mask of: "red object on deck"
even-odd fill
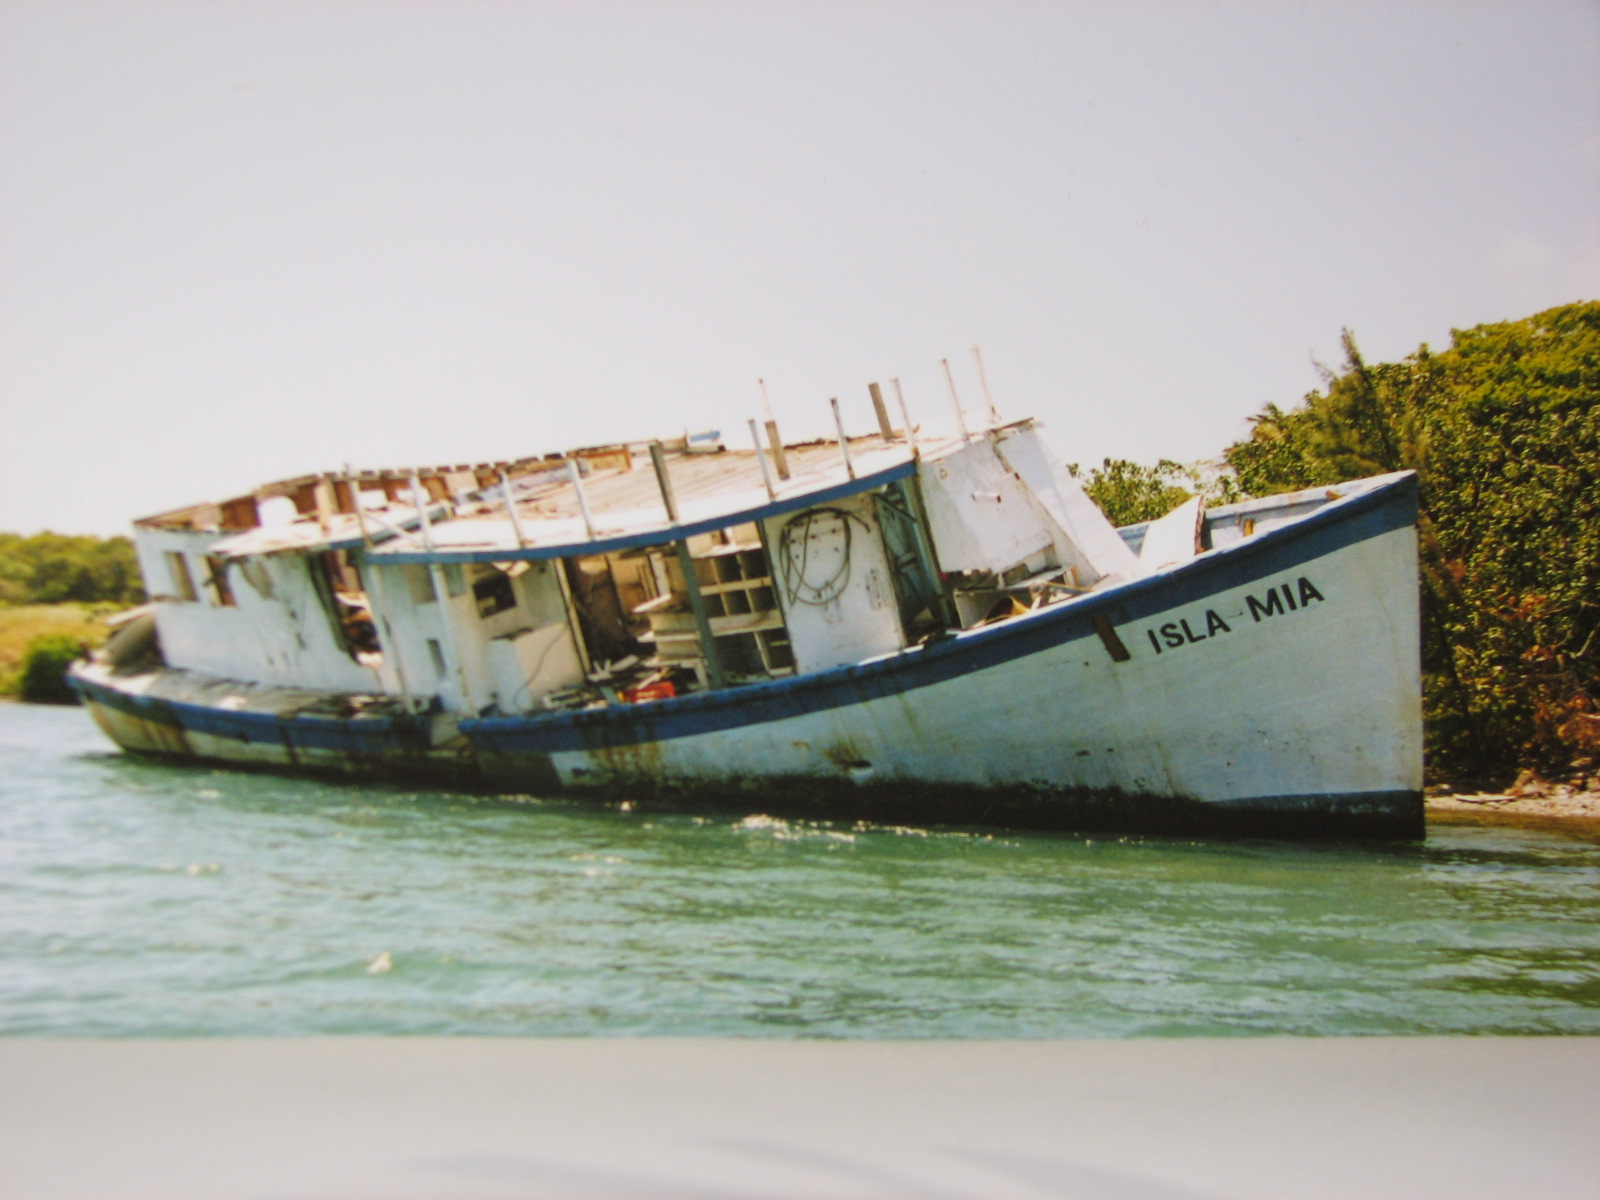
[[[637,703],[676,697],[676,688],[672,682],[665,680],[637,688],[620,690],[620,698],[629,703]]]

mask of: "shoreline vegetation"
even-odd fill
[[[1219,504],[1400,470],[1416,471],[1420,485],[1419,543],[1427,777],[1430,814],[1554,813],[1600,822],[1600,301],[1583,301],[1511,321],[1452,331],[1450,347],[1435,353],[1426,344],[1399,363],[1368,364],[1347,329],[1341,369],[1321,367],[1325,385],[1288,411],[1271,402],[1249,417],[1249,434],[1213,460],[1186,465],[1165,459],[1150,466],[1113,458],[1078,475],[1115,525],[1149,521],[1197,493]],[[144,600],[130,539],[46,534],[0,533],[0,696],[72,701],[59,690],[66,665],[106,640],[104,617]]]
[[[1249,418],[1249,436],[1225,449],[1220,459],[1187,467],[1166,460],[1152,467],[1112,459],[1085,475],[1087,489],[1117,525],[1152,518],[1196,491],[1219,504],[1400,470],[1416,471],[1421,494],[1418,524],[1423,653],[1426,777],[1430,786],[1454,795],[1503,794],[1536,778],[1581,792],[1594,788],[1600,764],[1600,302],[1584,300],[1517,320],[1452,331],[1450,347],[1437,352],[1424,345],[1399,363],[1366,363],[1350,330],[1343,331],[1344,365],[1321,368],[1325,386],[1288,411],[1270,402]]]
[[[127,605],[68,601],[52,604],[0,605],[0,699],[22,699],[46,703],[76,703],[75,697],[65,688],[64,673],[70,662],[100,647],[111,633],[104,619],[126,609]]]

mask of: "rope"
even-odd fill
[[[820,507],[807,510],[789,521],[782,530],[778,548],[784,576],[786,601],[813,606],[823,606],[836,600],[848,586],[852,562],[852,519],[870,533],[872,527],[857,514],[837,507]],[[808,577],[812,525],[821,517],[830,517],[838,521],[843,531],[843,546],[840,561],[827,578],[813,583]]]

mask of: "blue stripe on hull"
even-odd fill
[[[85,699],[145,720],[189,732],[248,744],[286,746],[295,751],[331,752],[360,757],[385,757],[409,753],[417,744],[403,720],[386,717],[365,717],[350,719],[310,715],[282,717],[273,714],[231,710],[126,692],[72,675],[69,682]]]
[[[764,724],[899,694],[1000,665],[1096,634],[1093,619],[1105,615],[1115,626],[1140,621],[1264,579],[1273,579],[1310,561],[1415,524],[1418,487],[1410,476],[1166,573],[1134,581],[1062,606],[977,630],[870,663],[667,700],[575,712],[466,720],[459,726],[473,744],[492,755],[542,755],[662,741]]]

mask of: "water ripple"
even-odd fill
[[[0,704],[0,1031],[72,1035],[427,1033],[825,1037],[1020,1037],[1254,1034],[1600,1033],[1600,846],[1524,830],[1445,825],[1421,845],[1363,847],[1040,834],[780,820],[758,811],[716,817],[538,797],[494,798],[392,787],[348,786],[143,762],[108,752],[81,711]]]

